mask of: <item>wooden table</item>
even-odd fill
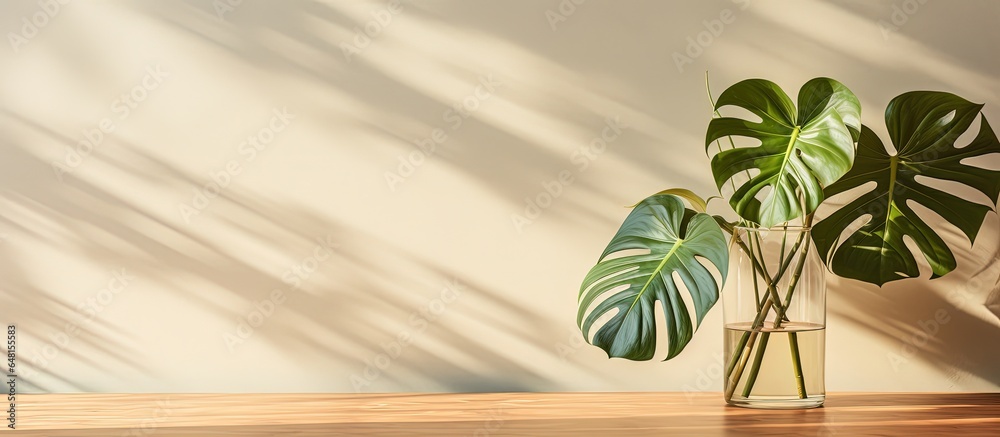
[[[300,394],[203,395],[181,394],[159,395],[58,394],[18,395],[18,431],[10,435],[41,436],[299,436],[390,436],[413,435],[438,436],[666,436],[779,435],[796,436],[923,435],[1000,436],[1000,394],[831,394],[825,407],[812,410],[768,411],[726,407],[719,394],[643,393],[493,393],[487,394]]]

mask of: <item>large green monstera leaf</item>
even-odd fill
[[[584,280],[580,290],[577,322],[588,341],[606,351],[609,356],[638,360],[648,360],[654,356],[656,340],[655,304],[659,301],[665,313],[669,348],[667,360],[674,357],[685,347],[705,315],[718,299],[720,286],[702,261],[710,263],[720,271],[724,281],[728,268],[728,251],[726,238],[716,221],[706,213],[686,209],[680,197],[670,194],[657,194],[646,199],[635,207]],[[697,324],[693,324],[674,275],[680,278],[690,295],[696,315]],[[637,249],[647,252],[608,259],[609,255]],[[597,321],[606,315],[611,317],[598,328],[591,341],[591,331]]]
[[[860,133],[860,102],[850,90],[835,80],[817,77],[807,83],[799,90],[797,110],[789,97],[774,82],[758,79],[745,80],[734,85],[721,94],[716,104],[716,110],[730,105],[742,108],[761,118],[760,122],[728,117],[713,119],[707,131],[706,146],[709,151],[713,142],[725,137],[746,137],[761,141],[759,146],[733,148],[721,151],[712,158],[711,167],[719,189],[743,171],[751,178],[734,189],[729,203],[743,219],[768,227],[803,216],[803,206],[806,214],[813,212],[824,199],[823,189],[847,173],[855,158],[855,144]],[[758,195],[767,187],[762,200]],[[759,171],[751,176],[750,170]]]
[[[890,155],[877,135],[865,126],[858,145],[858,158],[852,170],[843,178],[826,189],[826,195],[831,196],[875,181],[875,188],[841,208],[814,227],[813,239],[835,274],[882,286],[888,282],[920,275],[916,261],[904,242],[904,236],[909,236],[931,266],[935,279],[956,268],[956,258],[932,225],[913,212],[912,203],[922,205],[957,227],[973,242],[986,216],[992,208],[923,184],[918,176],[961,183],[986,195],[994,207],[1000,190],[1000,172],[965,164],[963,160],[993,153],[1000,153],[1000,144],[986,119],[982,116],[978,134],[969,145],[957,148],[955,142],[972,124],[982,107],[949,93],[920,91],[903,94],[894,99],[887,108],[885,118],[892,143],[898,152]],[[865,215],[871,219],[849,234],[841,245],[840,235],[854,222]]]

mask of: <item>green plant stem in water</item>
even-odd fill
[[[766,274],[763,268],[758,261],[753,251],[749,249],[748,245],[737,237],[734,239],[744,252],[749,253],[752,263],[755,276],[759,275],[763,276],[768,288],[767,300],[760,306],[758,311],[759,325],[755,319],[754,327],[758,327],[763,325],[763,319],[774,304],[781,305],[776,288],[777,280],[772,280],[770,276]],[[743,354],[734,354],[727,366],[726,372],[727,378],[732,373]],[[736,350],[742,350],[751,339],[751,332],[745,332],[738,343]],[[791,259],[784,263],[786,268]],[[779,276],[782,274],[785,269],[781,269]],[[753,334],[754,339],[757,334]],[[750,351],[746,351],[747,356]],[[752,348],[753,342],[750,342]]]
[[[763,332],[760,336],[760,343],[757,347],[756,355],[755,355],[751,370],[744,388],[743,395],[744,398],[748,398],[750,395],[758,375],[763,357],[768,343],[770,332]]]
[[[798,392],[799,399],[806,399],[807,395],[798,345],[796,332],[789,332],[789,342],[793,365],[793,370],[796,380],[796,385]],[[759,363],[755,362],[755,366],[759,366]],[[758,369],[752,369],[752,371],[756,371]]]
[[[789,283],[784,304],[776,309],[776,318],[774,324],[775,329],[780,328],[793,295],[801,276],[805,261],[809,253],[809,243],[803,249],[794,273]],[[789,338],[791,357],[795,371],[796,383],[800,399],[806,399],[807,393],[803,376],[801,360],[798,347],[797,334],[793,332],[789,334]],[[807,221],[811,222],[812,216],[808,215]]]
[[[768,294],[767,298],[758,311],[757,319],[754,323],[754,328],[758,328],[763,325],[763,321],[771,307],[776,304],[781,306],[781,301],[777,294],[776,286],[778,281],[791,261],[792,255],[784,261],[776,279],[772,280],[769,274],[767,274],[754,253],[739,237],[733,237],[742,250],[750,255],[755,275],[762,275],[768,288]],[[744,354],[734,354],[727,366],[726,373],[727,377],[731,375]],[[738,343],[736,350],[742,350],[748,342],[753,345],[751,338],[756,338],[756,333],[745,332]],[[750,351],[748,349],[745,354],[748,356]],[[742,374],[742,365],[740,371]],[[795,249],[792,252],[794,255]]]
[[[775,277],[765,276],[768,281],[769,295],[754,321],[749,332],[744,333],[727,367],[725,400],[730,400],[742,375],[769,311],[774,307],[776,316],[775,328],[779,328],[784,320],[787,306],[790,302],[802,272],[808,252],[809,244],[807,244],[800,255],[787,291],[784,306],[778,296],[775,287],[787,270],[788,266],[804,240],[813,218],[812,214],[808,214],[803,220],[804,231],[799,235],[789,254],[787,259],[782,260],[782,265]],[[800,398],[804,399],[807,395],[804,380],[801,376],[801,362],[796,335],[790,335],[790,339],[793,364],[797,370],[796,383]],[[760,362],[756,359],[750,370],[752,376],[759,373]],[[744,390],[748,392],[752,391],[753,382],[757,378],[748,378],[747,386]],[[755,269],[759,264],[754,253],[750,252]],[[762,346],[766,347],[765,339],[770,336],[762,336],[761,340]],[[748,249],[737,237],[736,239],[744,250]],[[758,351],[764,348],[759,346]]]
[[[727,401],[731,399],[744,370],[757,337],[761,332],[760,330],[763,325],[766,315],[772,307],[773,301],[769,296],[751,327],[751,331],[744,334],[746,341],[740,340],[742,347],[737,349],[741,352],[734,356],[731,362],[732,371],[727,372],[727,389],[725,395]]]
[[[776,317],[774,323],[774,329],[779,329],[783,323],[787,318],[785,313],[799,282],[807,258],[809,254],[810,245],[806,244],[802,249],[794,272],[787,289],[784,304],[776,307]],[[791,358],[795,374],[797,391],[801,400],[807,398],[807,392],[804,379],[802,375],[802,367],[796,333],[792,332],[789,335]],[[812,216],[810,213],[803,221],[804,229],[800,237],[806,235],[811,224]],[[755,372],[760,369],[752,368],[750,372]],[[759,367],[759,362],[754,364]],[[752,385],[749,381],[747,385]]]

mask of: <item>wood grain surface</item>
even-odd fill
[[[1000,436],[1000,394],[876,394],[872,393],[830,394],[824,408],[809,410],[768,411],[725,407],[720,394],[639,393],[491,393],[487,394],[167,394],[43,394],[18,396],[18,430],[9,435],[42,436],[339,436],[662,436],[784,435],[791,436],[927,435]]]

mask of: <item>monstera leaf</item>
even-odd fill
[[[655,304],[659,300],[666,317],[666,332],[669,342],[667,359],[674,357],[684,348],[708,311],[718,300],[720,286],[701,260],[709,262],[719,270],[724,281],[728,267],[728,250],[725,236],[713,218],[707,214],[686,209],[680,197],[669,194],[657,194],[646,199],[635,207],[584,280],[580,290],[577,322],[588,341],[595,322],[605,316],[611,316],[594,334],[591,343],[605,350],[609,356],[638,360],[647,360],[653,358],[656,342]],[[680,278],[691,297],[696,314],[697,325],[693,323],[673,274]],[[608,259],[608,255],[635,249],[649,252]]]
[[[955,142],[968,129],[983,108],[950,93],[921,91],[903,94],[894,99],[887,108],[885,118],[892,143],[898,152],[894,155],[889,154],[876,134],[865,126],[858,145],[858,158],[852,170],[842,179],[826,188],[826,195],[831,196],[875,181],[876,187],[844,206],[814,227],[813,238],[822,254],[834,253],[827,257],[828,266],[838,275],[880,285],[892,281],[920,275],[916,260],[904,243],[904,236],[909,236],[931,266],[934,278],[945,275],[956,267],[956,259],[944,241],[926,221],[912,211],[911,203],[922,205],[957,227],[973,242],[991,207],[964,199],[922,183],[918,176],[956,182],[975,189],[988,196],[994,208],[1000,189],[1000,172],[965,164],[962,160],[993,153],[1000,153],[1000,144],[986,119],[982,117],[977,137],[965,147],[957,148]],[[872,217],[840,243],[840,235],[854,222],[867,214]]]
[[[799,92],[797,110],[788,96],[774,82],[758,79],[745,80],[734,85],[721,94],[716,104],[716,110],[730,105],[743,108],[761,118],[760,122],[728,117],[713,119],[709,126],[706,139],[706,148],[722,137],[740,136],[760,140],[760,146],[734,148],[718,152],[712,159],[711,166],[719,190],[737,174],[754,169],[760,171],[735,189],[729,203],[743,219],[768,227],[800,217],[804,205],[806,214],[813,212],[824,199],[823,189],[847,173],[854,161],[855,147],[860,131],[860,104],[856,96],[839,82],[826,78],[816,78],[806,83]],[[769,186],[762,200],[757,196]]]

